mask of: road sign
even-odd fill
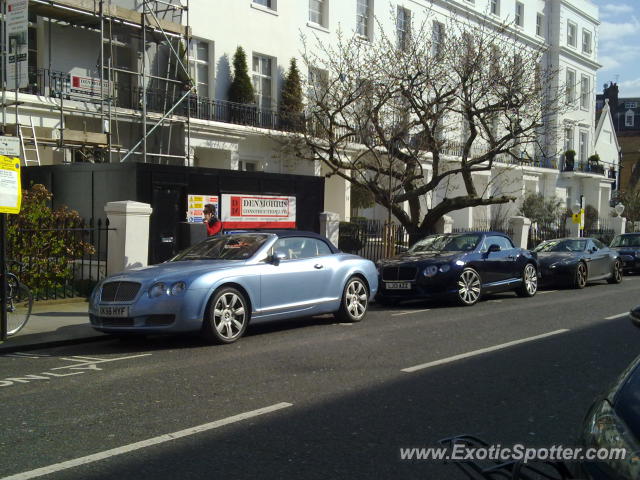
[[[0,136],[0,155],[11,157],[19,157],[21,153],[20,141],[18,137]]]
[[[20,160],[17,158],[12,158],[5,156],[0,156],[0,213],[4,213],[19,214],[21,205],[21,189]]]

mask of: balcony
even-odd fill
[[[579,161],[575,163],[564,160],[563,165],[562,172],[575,172],[596,174],[601,175],[606,175],[604,166],[598,163],[583,161]],[[612,177],[609,176],[609,178],[615,178],[615,169]],[[611,175],[610,172],[606,174]]]

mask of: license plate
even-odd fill
[[[99,316],[106,317],[115,317],[120,318],[125,317],[129,317],[129,306],[99,306]]]
[[[388,289],[394,289],[407,290],[411,289],[411,284],[408,282],[385,282],[385,288]]]

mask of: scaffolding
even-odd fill
[[[194,89],[189,70],[189,54],[191,43],[191,31],[189,21],[189,0],[142,0],[138,12],[114,4],[118,0],[29,0],[29,13],[44,19],[49,25],[49,72],[48,82],[53,96],[59,100],[60,130],[55,146],[62,149],[72,149],[96,160],[98,156],[86,152],[106,149],[106,156],[97,161],[122,162],[135,158],[141,162],[164,163],[181,161],[185,165],[189,165],[191,138],[191,110],[189,101]],[[91,85],[92,104],[99,105],[95,113],[101,124],[101,134],[69,129],[65,127],[65,113],[69,113],[65,100],[74,100],[63,91],[69,75],[58,86],[51,75],[52,56],[51,47],[52,23],[84,29],[99,34],[100,41],[98,59],[96,63],[98,86]],[[132,118],[130,129],[139,128],[138,142],[133,135],[125,148],[121,145],[120,124],[124,114]],[[124,52],[124,57],[137,59],[124,66],[118,62],[118,51]],[[177,124],[184,133],[180,142],[172,141]],[[16,91],[16,120],[15,131],[20,131]],[[148,108],[151,97],[155,100],[151,113]],[[3,99],[7,89],[6,79],[3,84]],[[5,131],[10,130],[3,115]],[[155,140],[155,150],[150,144],[150,139]],[[6,0],[1,0],[3,13]],[[37,139],[47,145],[47,139]]]

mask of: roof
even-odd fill
[[[307,231],[281,229],[283,230],[266,230],[236,231],[231,232],[227,234],[270,234],[278,236],[279,238],[304,237],[314,238],[325,242],[329,246],[333,253],[337,253],[339,250],[333,245],[331,241],[324,236],[315,232]]]

